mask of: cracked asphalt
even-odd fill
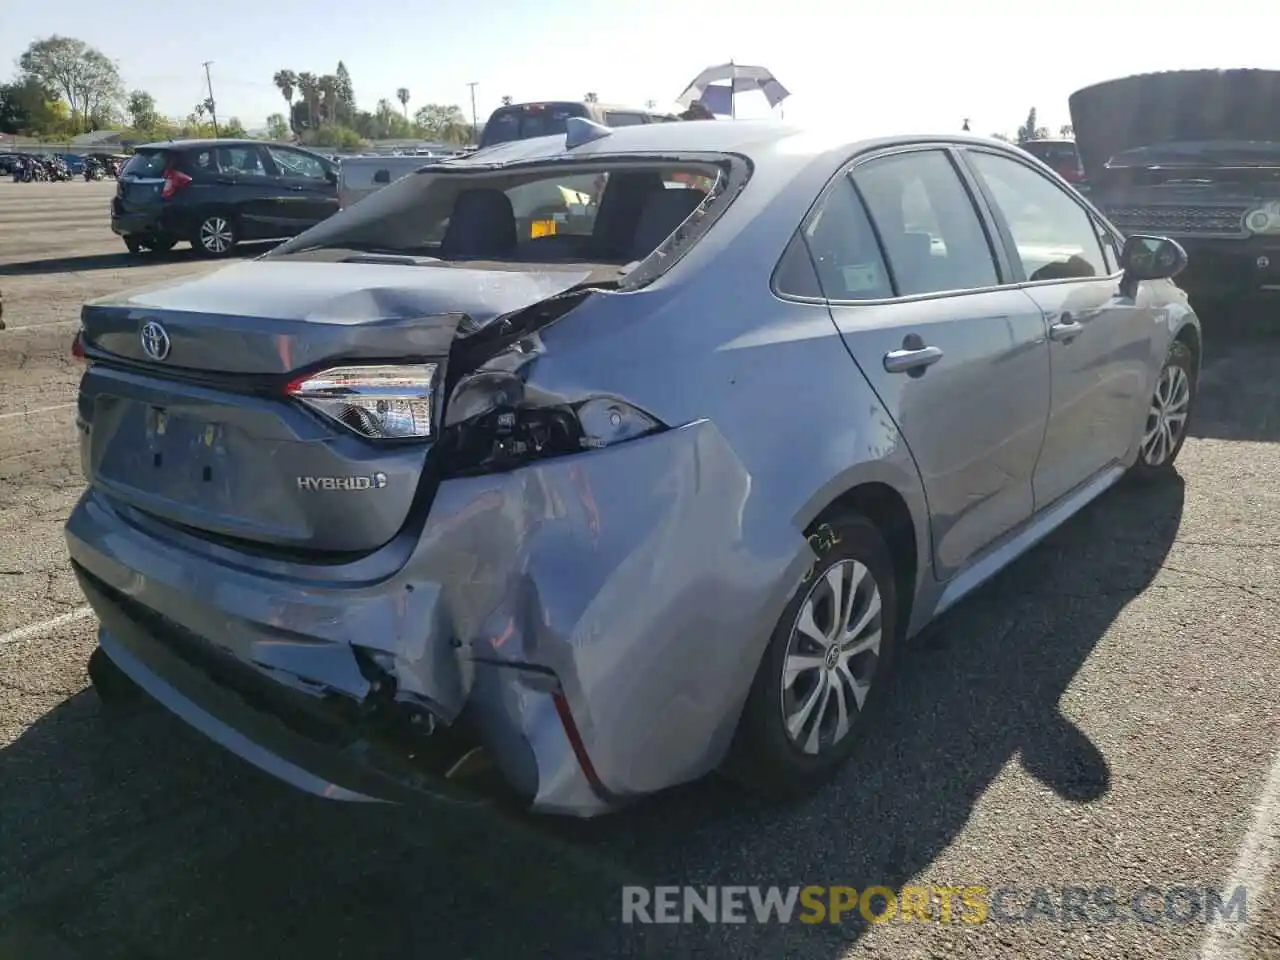
[[[1206,932],[1202,920],[1142,922],[1122,907],[1142,888],[1218,888],[1229,880],[1280,743],[1280,342],[1265,336],[1215,335],[1227,318],[1206,317],[1208,349],[1193,434],[1179,460],[1182,481],[1151,490],[1116,488],[930,630],[904,655],[878,732],[830,789],[790,809],[759,809],[714,781],[675,791],[608,820],[578,823],[452,810],[373,809],[324,803],[279,786],[149,706],[105,716],[84,675],[95,635],[66,564],[60,527],[81,487],[71,408],[79,370],[67,353],[83,299],[212,268],[181,251],[149,264],[130,260],[106,225],[113,184],[0,185],[0,281],[8,329],[0,333],[0,632],[0,738],[0,958],[183,958],[596,957],[962,958],[1194,958]],[[627,925],[620,922],[623,885],[1013,886],[1000,913],[1023,918],[1037,886],[1052,894],[1031,922],[941,923],[831,923]],[[1229,958],[1280,958],[1280,911],[1273,876],[1249,892],[1246,930]],[[1062,918],[1061,889],[1113,887],[1123,920]]]

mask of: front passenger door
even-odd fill
[[[1100,224],[1074,196],[1033,167],[1005,155],[972,148],[965,153],[994,207],[1012,259],[1026,281],[1024,288],[1044,312],[1050,338],[1052,401],[1049,423],[1034,480],[1036,507],[1040,510],[1104,471],[1125,463],[1150,396],[1149,369],[1154,315],[1141,291],[1139,303],[1119,293],[1120,270],[1104,253]]]
[[[238,223],[240,240],[276,239],[283,235],[280,225],[286,190],[267,169],[265,152],[255,145],[218,146],[216,155],[219,173],[228,185],[228,195],[232,201]]]
[[[300,233],[337,212],[339,207],[336,185],[328,167],[318,158],[302,151],[269,145],[266,150],[275,166],[281,182],[292,195],[286,206],[289,234]]]
[[[1002,265],[949,152],[932,148],[889,153],[856,163],[850,176],[837,179],[804,230],[832,315],[848,349],[902,432],[919,469],[928,502],[935,575],[944,582],[971,565],[983,551],[1028,520],[1033,512],[1032,478],[1048,415],[1048,352],[1040,310],[1018,288],[1002,287]]]

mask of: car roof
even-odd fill
[[[798,168],[833,152],[847,153],[911,143],[967,144],[1014,151],[1014,146],[988,138],[962,134],[871,135],[866,129],[857,131],[832,124],[809,128],[775,120],[697,120],[611,128],[608,134],[567,151],[563,134],[499,143],[457,158],[442,161],[441,168],[457,170],[465,168],[581,158],[599,160],[629,154],[664,154],[719,153],[743,155],[757,163],[766,163],[775,168],[789,166]]]
[[[205,138],[201,139],[184,139],[153,142],[137,146],[135,151],[152,150],[175,150],[198,149],[210,147],[264,146],[287,146],[293,149],[298,149],[308,152],[313,152],[304,147],[297,147],[287,144],[275,144],[249,138]]]

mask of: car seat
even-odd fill
[[[630,251],[641,214],[650,195],[664,189],[662,177],[658,172],[618,172],[610,174],[603,191],[592,227],[591,237],[586,249],[587,257],[605,262],[625,261]]]
[[[455,201],[441,245],[441,255],[446,259],[465,259],[506,258],[512,254],[518,242],[518,232],[513,207],[509,198],[502,191],[494,189],[472,189],[461,192]]]
[[[696,210],[706,197],[705,191],[689,188],[672,189],[664,187],[648,193],[631,243],[628,261],[638,261],[647,257]]]

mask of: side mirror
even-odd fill
[[[326,169],[325,176],[326,181],[332,184],[336,185],[338,181],[338,174],[336,170],[330,168]]]
[[[1169,238],[1145,235],[1132,235],[1126,239],[1121,256],[1121,266],[1124,271],[1126,280],[1134,283],[1145,280],[1170,279],[1182,272],[1187,265],[1188,257],[1181,245]]]

